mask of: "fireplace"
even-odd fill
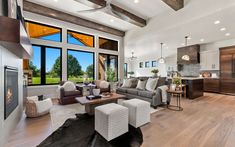
[[[5,82],[4,89],[4,119],[6,119],[14,110],[18,105],[18,69],[13,67],[5,66],[5,71],[4,80],[5,78],[4,84]]]

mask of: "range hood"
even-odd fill
[[[182,47],[177,49],[177,64],[182,64],[180,65],[189,64],[196,64],[200,63],[200,45],[196,44],[198,45],[194,45]]]
[[[8,17],[2,16],[0,16],[0,45],[1,45],[7,49],[20,58],[29,59],[31,56],[33,52],[32,46],[30,42],[30,40],[22,23],[20,20],[14,19]]]

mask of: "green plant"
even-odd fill
[[[118,79],[115,78],[117,78],[115,72],[112,68],[108,68],[106,72],[107,80],[109,82],[114,82]]]
[[[176,86],[182,85],[181,84],[181,78],[180,77],[176,77],[175,79],[174,77],[172,83],[175,84],[176,84]]]
[[[153,69],[151,72],[155,74],[156,74],[160,71],[157,69]]]

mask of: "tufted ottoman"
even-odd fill
[[[127,107],[129,111],[129,124],[132,125],[132,126],[137,128],[145,124],[150,122],[150,103],[142,100],[136,99],[133,99],[129,100],[123,101],[123,106]]]
[[[109,141],[127,132],[128,132],[128,108],[125,107],[114,103],[110,103],[105,105],[99,106],[95,108],[95,130],[108,141]]]

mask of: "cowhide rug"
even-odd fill
[[[41,143],[37,146],[40,147],[140,147],[143,142],[143,136],[140,128],[135,128],[129,125],[129,132],[126,133],[119,137],[108,142],[100,135],[94,130],[94,116],[90,116],[87,114],[76,114],[76,118],[69,119],[65,121],[65,123],[48,137]]]

